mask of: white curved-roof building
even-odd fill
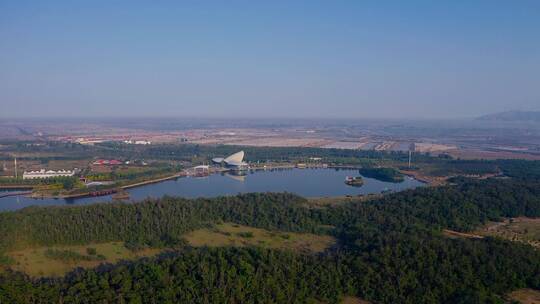
[[[219,164],[223,162],[224,160],[224,158],[214,158],[211,160],[215,163]]]
[[[244,155],[245,155],[244,151],[240,151],[238,152],[233,154],[225,158],[214,158],[212,162],[225,164],[226,166],[233,167],[246,167],[247,163],[243,161]]]
[[[245,164],[247,163],[243,162],[244,155],[244,151],[240,151],[238,152],[233,154],[227,157],[223,160],[227,165],[239,166],[240,165]]]

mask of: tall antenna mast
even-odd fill
[[[410,170],[411,167],[412,153],[415,149],[415,146],[414,142],[410,144],[409,149],[408,166]]]

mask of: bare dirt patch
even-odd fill
[[[540,291],[531,289],[521,289],[513,292],[508,295],[508,298],[512,301],[516,301],[522,304],[540,304]]]
[[[540,218],[533,218],[519,217],[517,218],[510,218],[500,222],[491,222],[474,232],[479,235],[498,237],[509,240],[528,244],[537,248],[540,248]]]
[[[454,231],[453,230],[443,229],[443,234],[448,237],[453,238],[463,238],[480,239],[484,238],[483,236],[476,234],[466,233]]]

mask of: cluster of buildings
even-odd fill
[[[75,170],[57,170],[59,171],[42,169],[38,171],[24,171],[23,174],[23,179],[29,179],[46,178],[57,177],[68,176],[72,176],[75,174]]]
[[[123,164],[123,162],[118,160],[112,159],[113,160],[98,159],[91,164],[94,165],[119,165]]]
[[[106,140],[99,138],[78,138],[74,141],[77,143],[84,145],[92,145],[100,143],[106,142]]]
[[[76,139],[73,142],[85,145],[92,145],[107,142],[122,142],[128,144],[145,145],[149,145],[153,142],[146,140],[135,140],[131,139],[127,140],[123,140],[123,138],[111,137],[105,138],[93,137],[83,138],[85,137],[81,137]]]
[[[136,161],[130,160],[122,161],[114,159],[109,160],[103,159],[99,159],[91,163],[94,166],[113,166],[125,164],[126,165],[135,164],[139,164],[144,166],[148,165],[147,162],[140,160],[134,160]]]
[[[150,145],[151,143],[151,141],[143,140],[124,140],[124,143],[128,144],[145,145]]]
[[[244,160],[244,151],[240,151],[225,158],[213,158],[213,163],[235,171],[240,171],[249,169],[249,165]],[[79,169],[69,170],[48,170],[42,169],[38,171],[24,171],[23,175],[23,179],[49,178],[67,176],[74,176]],[[93,165],[104,166],[112,166],[125,164],[122,161],[113,159],[109,160],[105,159],[98,159],[92,163]],[[208,174],[210,166],[204,165],[195,167],[194,170],[196,175],[203,175]],[[147,165],[143,161],[142,165]],[[126,164],[130,164],[129,160]]]

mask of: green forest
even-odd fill
[[[335,303],[345,295],[354,295],[378,303],[502,303],[501,295],[518,288],[540,288],[540,253],[531,247],[493,238],[477,239],[450,239],[441,234],[443,228],[468,231],[490,220],[519,216],[540,217],[540,184],[537,180],[515,179],[497,179],[477,180],[456,177],[449,186],[416,189],[388,195],[366,202],[355,202],[323,208],[313,208],[305,198],[286,193],[257,193],[207,199],[187,199],[168,197],[131,204],[117,203],[70,207],[31,207],[19,211],[0,213],[0,252],[29,246],[59,244],[84,244],[103,241],[125,241],[131,248],[152,247],[168,247],[176,250],[157,257],[75,271],[62,278],[33,279],[21,273],[6,271],[0,275],[0,302],[5,303],[269,303]],[[313,255],[281,250],[256,248],[190,248],[182,239],[183,233],[223,222],[230,222],[272,230],[334,235],[339,241],[336,246],[321,254]],[[9,265],[9,258],[3,257],[3,262]]]
[[[359,173],[363,176],[370,178],[374,178],[382,181],[398,183],[396,182],[402,182],[404,179],[403,174],[399,173],[396,169],[390,168],[380,168],[368,167],[364,167],[359,169]]]
[[[308,199],[289,193],[254,193],[212,198],[187,199],[176,197],[165,197],[133,203],[108,203],[80,206],[30,207],[17,211],[0,213],[0,303],[338,303],[345,296],[356,296],[374,303],[505,303],[504,295],[513,290],[524,288],[540,289],[540,252],[528,245],[490,237],[480,239],[450,238],[443,233],[444,228],[464,233],[472,231],[488,222],[515,217],[540,217],[540,161],[510,160],[459,160],[446,157],[414,154],[415,162],[431,168],[433,174],[454,175],[445,186],[418,188],[364,200],[359,199],[325,206],[313,205]],[[316,155],[331,163],[369,167],[378,162],[405,163],[408,157],[405,153],[311,148],[272,148],[186,145],[158,145],[149,147],[108,143],[91,147],[61,144],[35,146],[19,145],[19,151],[62,152],[64,156],[45,157],[38,159],[43,162],[60,157],[68,159],[97,154],[106,158],[168,159],[180,161],[206,160],[245,149],[249,161],[304,161]],[[85,245],[104,242],[121,242],[133,252],[147,248],[168,248],[161,255],[113,264],[103,264],[97,268],[77,269],[62,277],[31,277],[24,273],[11,270],[13,260],[8,253],[16,250],[57,245]],[[321,253],[311,253],[253,246],[212,248],[191,247],[184,237],[186,233],[205,228],[211,229],[222,223],[231,223],[275,231],[329,235],[338,240],[334,246]],[[45,253],[49,258],[68,261],[102,261],[103,257],[90,252],[84,254],[49,248]],[[41,183],[70,183],[71,179],[39,181]],[[462,177],[489,174],[495,177],[483,179]],[[382,173],[393,175],[396,171]]]

